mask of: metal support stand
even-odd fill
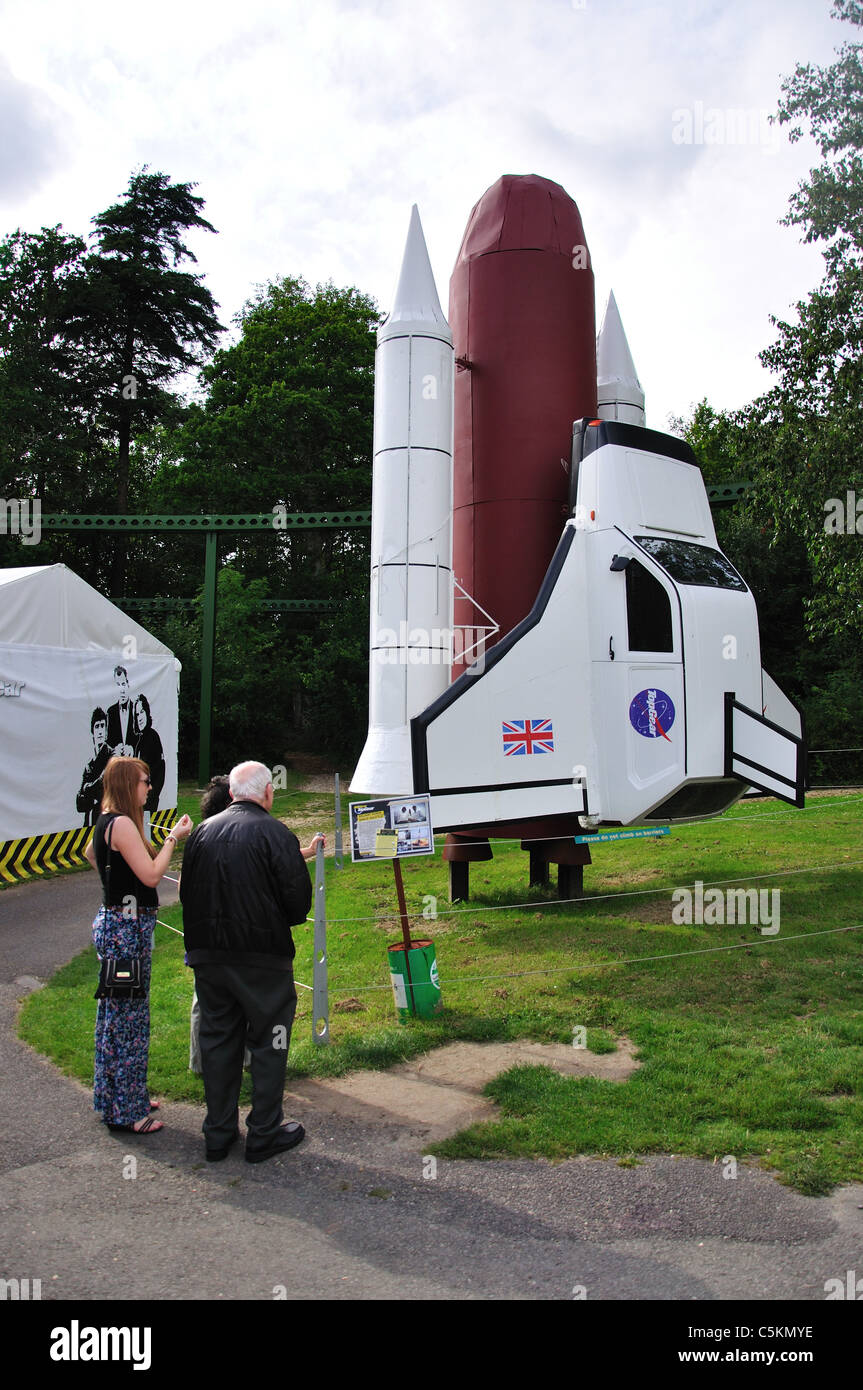
[[[328,986],[326,935],[326,912],[324,858],[323,844],[319,841],[317,847],[314,895],[313,988],[313,1043],[319,1046],[329,1045]]]
[[[584,897],[583,880],[583,864],[567,864],[561,863],[558,867],[558,898],[563,899],[575,899]]]
[[[466,861],[449,861],[449,892],[450,902],[463,901],[469,901],[469,883],[470,863]]]
[[[342,815],[340,787],[340,778],[337,771],[335,777],[335,869],[340,870],[343,866],[343,838]]]
[[[471,864],[488,861],[494,858],[490,843],[486,837],[474,838],[468,832],[463,836],[451,833],[447,835],[443,851],[443,859],[449,866],[450,902],[469,900],[470,883],[469,878]]]
[[[573,837],[561,837],[556,839],[522,841],[521,846],[530,855],[530,886],[548,886],[550,878],[550,864],[558,865],[557,885],[559,899],[583,898],[583,865],[591,863],[590,848],[576,843]]]
[[[549,866],[542,852],[531,847],[529,854],[529,887],[546,887],[549,883]]]

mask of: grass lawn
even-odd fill
[[[473,866],[471,903],[449,907],[446,868],[438,854],[403,865],[414,934],[435,940],[445,1010],[433,1021],[396,1022],[385,947],[400,936],[391,865],[326,862],[331,1046],[318,1049],[312,1042],[311,993],[301,989],[288,1075],[332,1076],[360,1067],[384,1067],[455,1039],[566,1041],[583,1025],[591,1051],[609,1051],[622,1034],[637,1044],[642,1067],[625,1083],[563,1077],[546,1067],[516,1066],[486,1089],[501,1107],[500,1117],[438,1144],[436,1153],[453,1157],[613,1155],[628,1164],[651,1152],[762,1162],[803,1193],[823,1194],[839,1182],[863,1179],[863,931],[834,931],[863,923],[863,795],[827,793],[811,797],[804,812],[770,801],[746,802],[718,821],[676,829],[667,838],[598,844],[584,878],[588,899],[559,905],[554,889],[527,889],[528,859],[515,842],[497,843],[493,862]],[[27,998],[21,1017],[21,1035],[70,1074],[91,1081],[95,958],[88,950],[58,973],[47,988]],[[202,1083],[188,1072],[188,1014],[192,988],[179,937],[160,925],[154,959],[150,1080],[154,1093],[179,1100],[202,1100]],[[672,892],[700,880],[707,885],[780,889],[780,932],[768,937],[749,925],[676,924],[672,919]],[[279,792],[275,809],[306,840],[315,829],[332,830],[332,797],[296,791]],[[312,923],[295,928],[297,980],[312,984]],[[194,789],[187,787],[179,803],[197,819]],[[161,921],[180,927],[180,907],[160,910]]]

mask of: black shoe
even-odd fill
[[[236,1142],[240,1140],[241,1136],[239,1128],[225,1146],[217,1148],[206,1147],[206,1158],[207,1162],[216,1162],[221,1161],[227,1158],[230,1150]]]
[[[251,1150],[247,1141],[245,1156],[247,1163],[258,1163],[280,1154],[300,1144],[305,1136],[304,1126],[296,1122],[289,1122],[283,1125],[271,1141],[264,1147]]]

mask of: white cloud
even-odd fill
[[[0,142],[0,207],[12,215],[21,201],[46,184],[64,154],[59,115],[52,102],[41,94],[38,87],[12,75],[4,63],[0,63],[0,129],[4,133]]]
[[[5,50],[14,81],[13,117],[20,139],[8,162],[7,228],[62,222],[68,231],[87,232],[90,218],[120,196],[132,170],[144,164],[197,184],[219,237],[197,233],[189,239],[226,322],[260,282],[284,274],[356,285],[387,305],[397,274],[411,203],[419,204],[443,304],[469,209],[502,173],[536,172],[561,183],[579,204],[597,273],[598,316],[613,285],[648,396],[649,421],[659,426],[705,394],[717,405],[743,404],[765,384],[755,353],[770,340],[769,313],[784,313],[820,277],[820,257],[776,224],[810,160],[803,146],[767,154],[758,145],[680,146],[671,137],[677,108],[773,110],[781,79],[799,61],[828,61],[847,28],[829,21],[829,0],[679,0],[674,5],[628,0],[441,0],[319,0],[303,3],[152,0],[146,7],[119,6],[112,0],[71,7],[60,0],[10,0],[4,11]]]

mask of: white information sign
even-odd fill
[[[352,803],[350,808],[352,858],[353,862],[387,859],[398,859],[435,853],[429,796],[405,795],[407,796]]]

